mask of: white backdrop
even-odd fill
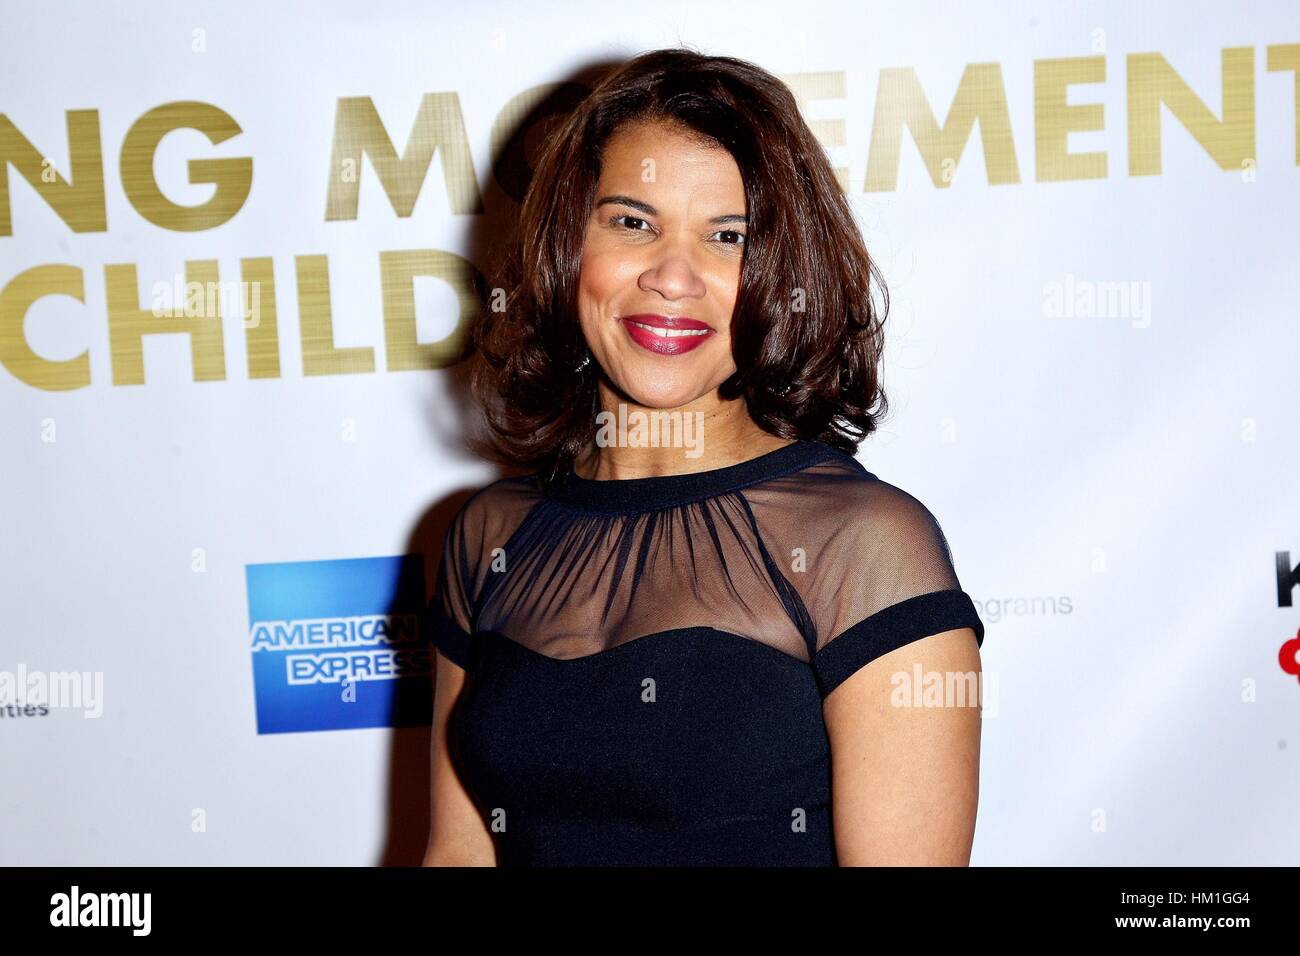
[[[994,699],[986,704],[975,864],[1294,864],[1300,860],[1300,685],[1282,647],[1300,625],[1286,573],[1300,561],[1300,421],[1297,417],[1300,12],[1293,3],[846,3],[646,4],[29,3],[0,3],[0,148],[9,181],[0,250],[0,425],[4,432],[0,689],[30,691],[43,677],[58,682],[64,706],[1,707],[0,864],[365,864],[418,861],[427,826],[428,726],[393,727],[392,695],[419,714],[418,677],[359,681],[352,701],[330,680],[283,687],[275,620],[375,621],[389,598],[405,614],[431,592],[434,554],[453,505],[498,473],[457,449],[464,399],[439,347],[384,350],[404,326],[422,343],[453,343],[460,303],[454,281],[417,279],[410,312],[392,301],[386,340],[382,254],[431,249],[478,262],[486,233],[512,207],[493,159],[516,97],[593,64],[676,43],[757,61],[799,90],[853,201],[892,296],[885,380],[895,414],[858,457],[935,510],[987,627],[982,660]],[[269,258],[279,343],[254,361],[232,299],[195,367],[188,334],[139,335],[144,381],[130,381],[131,334],[112,347],[108,277],[136,267],[138,309],[149,309],[155,283],[183,283],[187,262],[213,261],[223,283],[253,259]],[[428,94],[446,119],[458,107],[473,171],[438,152],[407,216],[388,197],[370,157],[356,169],[356,217],[326,219],[340,102],[367,97],[400,156]],[[910,70],[941,125],[970,66],[981,64],[967,90],[1004,91],[1009,132],[988,112],[934,181],[912,130],[903,129],[895,184],[868,191],[868,156],[889,142],[887,107]],[[185,128],[163,138],[151,165],[160,192],[177,206],[203,206],[215,192],[190,161],[252,159],[248,197],[208,223],[127,196],[151,166],[121,153],[142,116],[178,100],[208,104],[238,125],[222,143]],[[1060,179],[1050,136],[1067,114],[1035,94],[1035,69],[1072,57],[1096,75],[1067,89],[1069,105],[1101,104],[1101,123],[1071,114],[1068,152],[1104,154],[1103,175]],[[334,346],[364,349],[360,371],[338,362],[308,375],[300,308],[320,310],[295,273],[326,262]],[[1152,90],[1151,53],[1183,84],[1209,111],[1141,120],[1144,91]],[[20,171],[34,154],[79,192],[59,207]],[[72,176],[71,117],[97,117],[101,158],[83,144]],[[362,656],[378,669],[395,658],[364,640]],[[82,298],[50,293],[53,280],[80,285]],[[238,193],[238,166],[219,188]],[[1158,148],[1157,172],[1139,167]]]

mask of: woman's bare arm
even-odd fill
[[[980,653],[972,628],[964,627],[914,641],[871,661],[843,682],[824,701],[824,716],[832,751],[832,815],[837,856],[842,866],[883,865],[968,866],[973,841],[978,797],[981,709],[977,695],[968,693],[964,702],[948,692],[958,683],[967,692],[980,681]],[[899,681],[913,684],[918,664],[923,678],[936,673],[944,688],[942,706],[924,706],[927,683],[912,688],[912,706],[901,706],[894,698]]]
[[[448,740],[449,716],[461,692],[465,678],[465,671],[437,651],[431,753],[431,821],[430,838],[423,862],[423,866],[495,866],[497,862],[492,838],[482,818],[456,772],[449,755]]]

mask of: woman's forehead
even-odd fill
[[[744,194],[743,181],[734,159],[726,150],[719,147],[706,147],[679,135],[658,136],[642,134],[611,139],[603,156],[598,193],[598,198],[615,194],[634,197],[655,207],[670,203],[678,205],[686,201],[733,201]]]

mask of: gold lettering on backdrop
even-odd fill
[[[1099,131],[1104,129],[1104,103],[1071,105],[1067,103],[1069,85],[1105,82],[1106,66],[1103,55],[1034,61],[1034,96],[1036,177],[1038,181],[1059,181],[1104,178],[1108,175],[1108,158],[1105,152],[1072,153],[1068,151],[1068,133],[1075,131]]]
[[[270,257],[241,258],[241,276],[244,300],[243,312],[249,379],[276,379],[281,375],[273,261]]]
[[[381,252],[380,257],[387,370],[434,370],[454,363],[467,356],[470,324],[480,305],[472,290],[479,273],[469,261],[452,253],[434,250],[411,250],[392,252]],[[456,327],[451,335],[431,343],[418,343],[417,335],[414,281],[417,276],[433,277],[447,282],[456,293],[459,307]]]
[[[399,157],[370,97],[340,98],[336,108],[334,136],[330,166],[326,221],[349,220],[357,218],[363,155],[368,157],[396,215],[410,217],[436,150],[439,154],[451,212],[460,215],[482,214],[483,210],[473,161],[457,93],[425,93],[403,154]]]
[[[823,100],[843,100],[846,95],[846,79],[844,71],[828,71],[826,72],[784,74],[779,77],[791,90],[802,113],[810,101]],[[834,148],[847,146],[847,134],[845,120],[841,118],[812,118],[804,115],[805,122],[823,147]],[[851,189],[848,167],[835,166],[833,171],[842,191],[847,192]]]
[[[53,392],[71,390],[87,386],[91,382],[89,350],[84,350],[73,359],[53,361],[40,356],[31,349],[24,332],[24,323],[28,311],[33,304],[45,296],[62,295],[69,296],[84,304],[84,274],[82,269],[70,265],[52,264],[33,267],[16,276],[0,290],[0,363],[16,378],[33,387]]]
[[[71,181],[64,179],[42,153],[14,125],[5,114],[0,114],[0,236],[12,236],[12,229],[8,170],[11,165],[74,233],[106,232],[106,210],[98,112],[94,110],[69,110],[66,114],[66,123]]]
[[[1165,106],[1223,170],[1240,170],[1244,160],[1255,158],[1254,52],[1250,46],[1221,50],[1221,90],[1223,119],[1219,120],[1160,53],[1128,54],[1127,89],[1130,175],[1158,175],[1162,168],[1161,105]]]
[[[1293,75],[1293,95],[1295,150],[1295,164],[1300,167],[1300,44],[1288,44],[1267,46],[1267,70],[1271,72],[1291,71]]]
[[[387,370],[430,370],[453,364],[468,355],[470,322],[479,305],[474,291],[484,280],[472,263],[453,253],[431,249],[380,253]],[[109,338],[113,385],[144,384],[143,335],[182,333],[190,335],[194,381],[224,380],[226,376],[218,261],[187,261],[180,298],[167,301],[168,288],[162,287],[148,308],[141,307],[135,264],[105,265],[104,270],[109,316]],[[88,350],[67,360],[50,360],[31,350],[24,324],[30,308],[43,297],[65,294],[84,304],[84,272],[74,265],[52,264],[30,268],[0,287],[0,364],[18,380],[46,391],[72,390],[92,384]],[[375,371],[374,350],[366,346],[339,348],[334,345],[327,256],[296,256],[303,366],[305,375],[343,374]],[[280,378],[281,368],[273,259],[261,257],[241,259],[240,308],[250,379]],[[455,330],[439,341],[424,343],[417,341],[414,278],[425,275],[449,283],[458,300],[459,313]]]
[[[895,190],[897,182],[903,127],[910,131],[936,188],[947,188],[978,118],[989,184],[1019,183],[1020,179],[1000,63],[967,64],[943,126],[939,127],[914,67],[881,69],[870,142],[865,190],[870,192]]]
[[[178,101],[161,105],[147,112],[134,123],[125,136],[120,155],[120,173],[124,192],[132,205],[142,217],[159,227],[175,231],[192,232],[214,228],[232,219],[243,206],[251,189],[253,161],[251,157],[192,159],[187,162],[190,184],[215,184],[216,190],[208,201],[195,206],[175,204],[163,194],[154,175],[154,156],[161,141],[168,133],[181,129],[194,129],[204,134],[214,146],[242,133],[242,129],[229,114],[210,104],[194,101]]]
[[[226,376],[221,304],[218,284],[219,268],[217,260],[195,260],[185,262],[185,295],[182,301],[172,301],[167,309],[154,302],[148,309],[140,307],[137,269],[134,264],[105,265],[104,269],[108,314],[110,352],[113,385],[144,384],[143,337],[149,334],[188,334],[190,342],[193,377],[195,381],[224,380]]]
[[[300,255],[295,258],[297,278],[300,332],[304,375],[328,375],[352,373],[372,373],[375,369],[373,348],[366,346],[336,348],[334,344],[327,257],[323,255]]]
[[[896,189],[904,127],[911,133],[935,187],[947,188],[978,119],[989,183],[1020,182],[1000,63],[967,64],[941,127],[913,67],[881,70],[866,171],[866,191]],[[325,219],[355,219],[359,204],[359,167],[368,155],[393,210],[409,217],[438,151],[452,213],[481,214],[482,204],[458,97],[455,93],[425,94],[403,153],[399,157],[369,97],[342,98],[337,103]],[[1159,52],[1128,55],[1125,85],[1130,176],[1161,173],[1163,106],[1223,170],[1236,171],[1257,163],[1253,47],[1220,49],[1221,118],[1210,109]],[[389,371],[440,368],[458,361],[469,350],[468,324],[482,279],[472,263],[450,251],[419,249],[379,253],[385,357]],[[215,186],[211,199],[197,206],[179,206],[164,196],[152,173],[156,151],[169,131],[194,128],[218,146],[243,132],[233,118],[215,105],[179,100],[151,109],[131,125],[122,142],[120,168],[124,193],[141,217],[162,228],[190,232],[221,226],[241,210],[250,196],[253,160],[250,156],[189,160],[189,182]],[[216,259],[186,262],[185,301],[142,308],[135,264],[104,266],[113,385],[143,384],[143,335],[188,333],[195,381],[225,379],[224,338]],[[99,114],[94,110],[67,110],[67,176],[0,112],[0,237],[12,236],[10,169],[15,169],[72,233],[105,232],[107,224]],[[1103,54],[1033,62],[1033,111],[1036,179],[1043,182],[1106,178],[1107,152],[1069,153],[1068,133],[1105,130],[1103,103],[1068,104],[1071,85],[1105,83],[1108,71]],[[0,364],[20,382],[54,393],[91,385],[90,351],[57,361],[35,353],[27,337],[27,314],[45,297],[67,296],[85,304],[85,272],[75,265],[54,263],[29,267],[0,286]],[[334,346],[327,257],[316,255],[295,257],[303,367],[307,376],[375,371],[374,348]],[[278,378],[282,375],[273,262],[268,256],[240,259],[239,303],[250,379]],[[438,342],[418,342],[416,280],[425,276],[450,283],[460,308],[455,330]],[[800,106],[846,96],[844,71],[787,74],[784,79]],[[490,129],[494,157],[530,110],[557,89],[546,84],[508,99]],[[1292,73],[1295,165],[1300,167],[1300,43],[1267,46],[1267,71]],[[848,140],[843,120],[809,117],[808,123],[824,148],[843,148]],[[518,197],[527,178],[523,163],[514,164],[507,194]],[[848,173],[836,167],[842,186]]]

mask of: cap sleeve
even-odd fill
[[[985,631],[972,599],[961,588],[946,538],[936,518],[924,504],[903,490],[873,477],[871,481],[858,487],[841,516],[840,526],[830,535],[826,566],[835,568],[835,587],[822,588],[817,610],[817,648],[811,663],[823,698],[856,671],[882,655],[924,637],[967,626],[973,628],[979,647]]]

